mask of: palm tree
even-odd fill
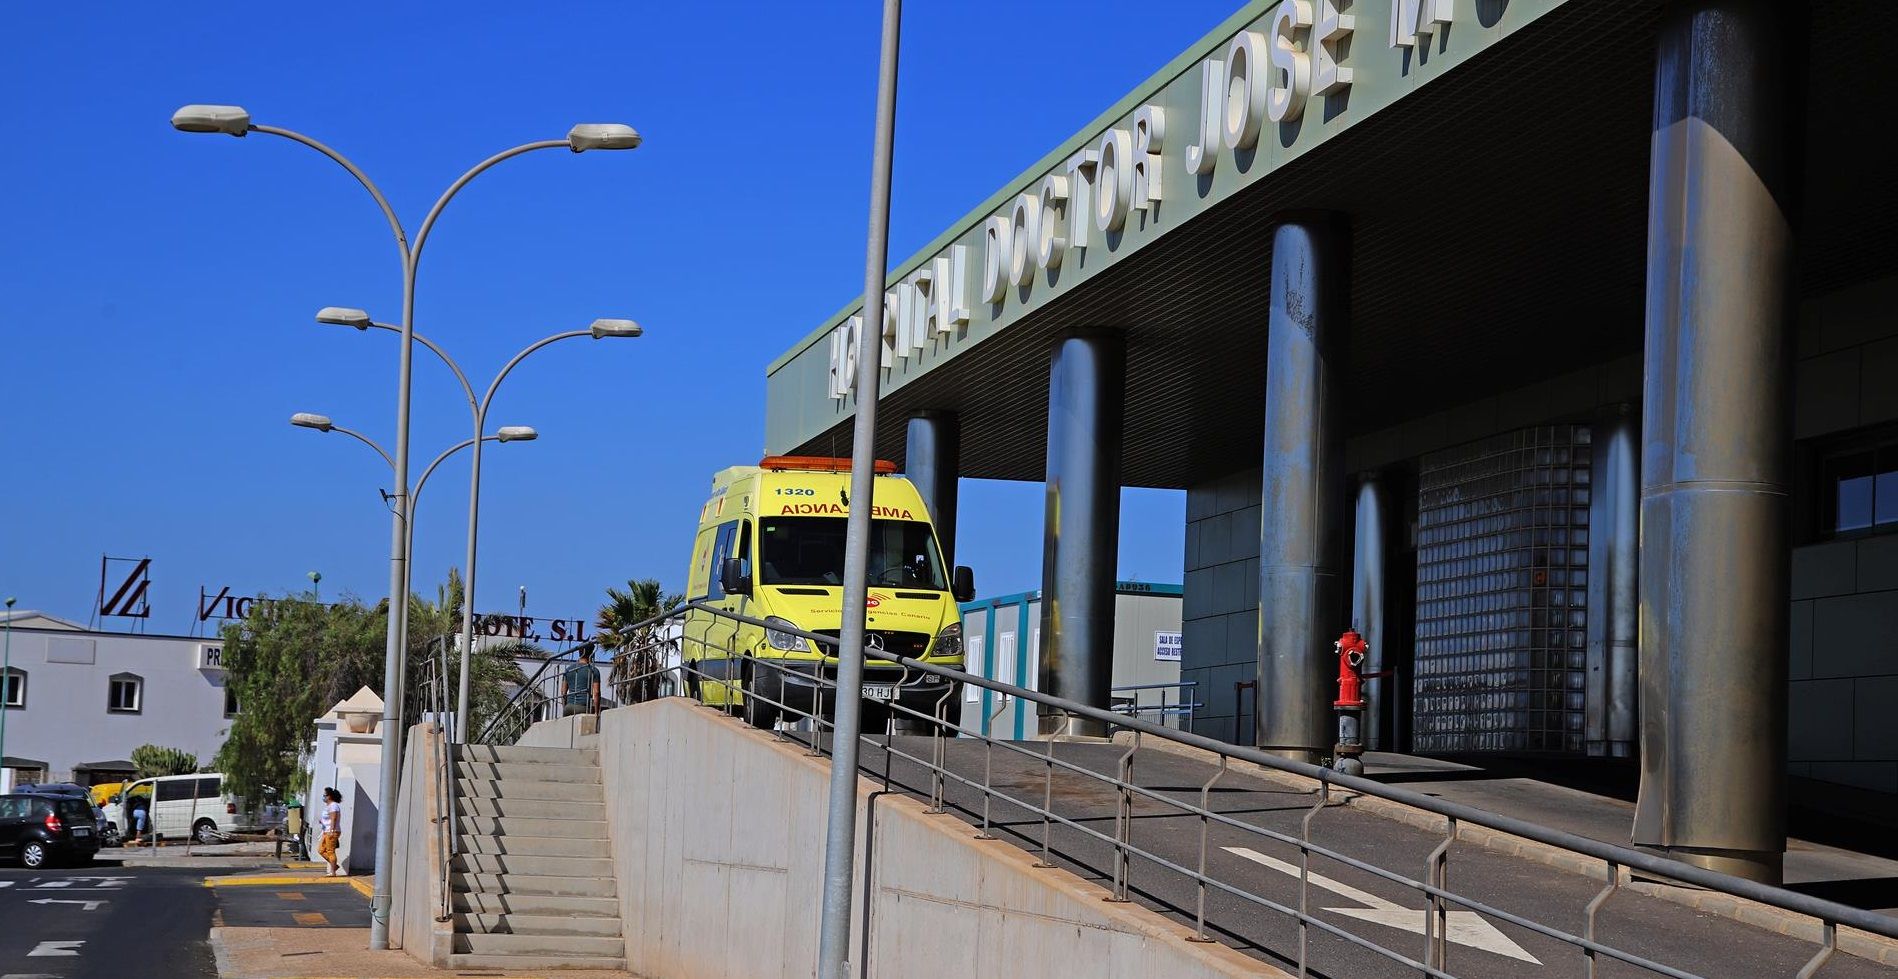
[[[662,684],[658,672],[665,664],[675,641],[664,638],[664,628],[648,621],[682,603],[682,596],[664,594],[659,580],[649,579],[628,579],[626,589],[608,587],[606,601],[597,612],[595,644],[612,656],[611,683],[619,703],[638,703],[661,696]]]

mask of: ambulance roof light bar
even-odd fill
[[[851,470],[851,460],[847,458],[804,456],[766,456],[758,463],[761,469],[780,471],[788,470],[845,473]],[[874,462],[874,472],[879,475],[894,475],[899,471],[894,462],[880,459]]]

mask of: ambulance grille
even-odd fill
[[[892,654],[913,658],[920,658],[925,654],[931,637],[926,633],[907,632],[880,630],[870,630],[866,636],[880,640],[883,650]],[[824,654],[832,656],[836,656],[836,643],[824,643]],[[834,637],[838,636],[838,630],[819,630],[818,634]]]

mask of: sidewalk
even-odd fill
[[[166,844],[155,849],[148,845],[118,847],[99,850],[95,860],[104,865],[117,864],[123,867],[135,867],[244,870],[254,868],[283,866],[285,858],[275,857],[275,844],[266,842],[254,842],[187,846],[180,842]]]
[[[236,874],[207,878],[204,885],[220,892],[220,906],[209,935],[220,979],[415,979],[474,975],[500,977],[556,977],[560,979],[638,979],[631,972],[576,970],[473,970],[439,969],[423,964],[402,950],[368,951],[367,909],[373,886],[369,877],[325,878],[318,864],[277,864],[274,871]],[[285,916],[297,923],[289,926],[260,926],[249,922],[268,920],[270,902],[287,900]],[[343,922],[335,908],[344,903],[351,914]]]
[[[1635,807],[1624,799],[1518,775],[1508,762],[1490,767],[1390,753],[1370,752],[1365,756],[1367,777],[1453,802],[1517,818],[1603,842],[1629,845]],[[1898,861],[1845,848],[1789,838],[1784,863],[1786,889],[1898,916]]]

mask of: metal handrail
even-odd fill
[[[439,868],[440,902],[433,917],[439,922],[451,921],[454,913],[452,878],[459,839],[454,742],[450,730],[455,693],[447,655],[446,637],[440,637],[424,660],[425,672],[421,686],[423,711],[433,716],[433,744],[422,750],[434,752],[437,770],[433,783],[423,788],[434,797],[436,816],[431,820],[441,856]]]
[[[1052,830],[1056,825],[1114,848],[1113,900],[1128,900],[1131,862],[1136,857],[1184,876],[1198,888],[1197,940],[1206,940],[1205,908],[1208,891],[1216,891],[1295,919],[1299,927],[1299,964],[1306,966],[1309,929],[1316,929],[1430,976],[1446,977],[1447,916],[1451,906],[1472,910],[1573,946],[1586,958],[1590,976],[1600,956],[1679,979],[1695,979],[1692,974],[1601,942],[1595,934],[1596,913],[1622,885],[1624,872],[1637,872],[1719,892],[1817,919],[1821,925],[1822,945],[1800,974],[1809,977],[1836,951],[1838,925],[1898,940],[1898,919],[1671,860],[1661,856],[1581,836],[1179,730],[1132,716],[876,649],[866,649],[866,656],[902,668],[901,685],[918,673],[949,679],[930,714],[890,700],[887,741],[875,742],[876,731],[859,735],[885,753],[884,786],[890,785],[890,759],[901,758],[930,772],[932,811],[943,811],[945,787],[953,782],[982,794],[980,839],[990,839],[989,800],[999,797],[1040,817],[1040,865],[1052,866]],[[1573,934],[1448,889],[1449,851],[1464,825],[1480,826],[1602,861],[1606,883],[1587,905],[1583,933]],[[1056,756],[1053,739],[1039,749],[993,738],[946,718],[955,683],[969,684],[1133,733],[1134,741],[1111,776]],[[1423,957],[1417,960],[1314,916],[1308,897],[1312,857],[1331,859],[1420,893],[1428,900]],[[1331,803],[1334,790],[1345,790],[1441,816],[1445,827],[1442,840],[1426,861],[1422,879],[1360,860],[1311,840],[1312,819]],[[1209,808],[1211,788],[1237,760],[1316,781],[1315,800],[1295,835],[1248,823]],[[1300,858],[1298,907],[1282,904],[1208,875],[1206,868],[1206,829],[1213,823],[1297,848]],[[1130,781],[1139,741],[1150,737],[1202,750],[1217,756],[1219,769],[1199,790],[1197,806]],[[1190,867],[1132,843],[1134,798],[1168,806],[1201,822],[1199,867]],[[689,659],[627,679],[634,681],[671,672],[694,678],[698,698],[713,686],[810,722],[812,751],[822,753],[824,692],[835,695],[836,683],[818,670],[796,675],[817,690],[811,710],[766,697],[753,686],[738,692],[735,680],[703,672]],[[1057,769],[1110,784],[1120,797],[1112,834],[1053,811],[1053,777]],[[999,792],[990,779],[993,751],[998,748],[1032,759],[1047,771],[1041,803]],[[797,629],[692,601],[635,626],[640,629],[694,611],[803,638],[835,664],[837,637]],[[980,783],[946,767],[943,741],[952,732],[985,742],[984,774]],[[928,724],[934,741],[929,758],[900,750],[894,737],[899,714]],[[751,668],[793,673],[781,658],[721,647],[720,655],[743,661]],[[704,640],[683,636],[675,641],[707,645]]]
[[[1898,919],[1665,858],[1651,853],[1596,840],[1356,776],[1346,775],[1324,767],[1290,760],[1252,748],[1235,745],[1020,687],[875,649],[865,649],[867,656],[1054,707],[1076,716],[1143,733],[1246,762],[1317,780],[1322,785],[1331,785],[1574,852],[1647,873],[1839,923],[1898,940]],[[835,638],[784,627],[693,601],[689,607],[764,628],[795,634],[814,642],[835,644]]]
[[[544,660],[535,673],[513,693],[505,704],[488,720],[471,743],[491,743],[497,734],[508,729],[501,727],[504,718],[511,723],[529,709],[522,701],[529,693],[535,691],[549,668],[558,662],[576,662],[582,649],[597,648],[597,640],[588,640]],[[651,623],[662,621],[666,616],[680,612],[679,607],[646,622]],[[535,703],[531,707],[538,708],[539,704]]]
[[[1112,710],[1118,714],[1137,716],[1152,714],[1164,718],[1171,716],[1184,718],[1183,724],[1191,725],[1196,717],[1196,711],[1206,705],[1195,698],[1189,699],[1189,695],[1196,692],[1198,680],[1183,680],[1178,681],[1112,686],[1109,695],[1131,694],[1126,704],[1114,704]],[[1158,690],[1159,704],[1142,704],[1140,694]],[[1169,704],[1168,692],[1177,692],[1179,698]]]

